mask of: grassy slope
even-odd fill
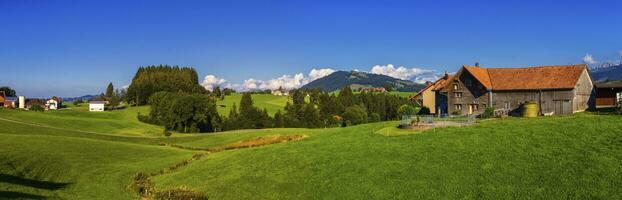
[[[370,124],[346,128],[320,129],[283,129],[245,130],[214,134],[198,134],[169,138],[144,136],[142,129],[127,128],[149,126],[136,121],[132,110],[92,114],[78,111],[36,113],[0,110],[0,117],[24,120],[34,119],[37,124],[49,124],[59,128],[51,128],[21,124],[0,120],[0,190],[0,197],[16,191],[20,195],[35,195],[74,199],[135,199],[136,195],[127,189],[133,174],[139,171],[153,172],[189,158],[194,152],[154,145],[160,142],[174,143],[185,146],[204,147],[215,147],[264,135],[301,134],[310,136],[301,141],[216,153],[172,173],[154,178],[156,186],[162,188],[175,188],[182,185],[204,192],[213,199],[306,199],[329,198],[341,199],[398,198],[406,199],[419,198],[562,198],[621,198],[617,189],[622,183],[622,127],[620,116],[599,116],[584,114],[568,117],[551,117],[532,119],[512,119],[487,121],[472,127],[458,128],[447,128],[413,134],[391,128],[396,122]],[[72,128],[91,131],[104,130],[113,134],[96,134],[68,130]],[[4,178],[13,176],[33,180],[13,183]],[[402,136],[387,137],[382,134]],[[123,126],[108,126],[119,123]]]
[[[149,107],[145,106],[139,107],[131,107],[127,109],[103,112],[87,112],[88,105],[83,105],[80,107],[72,107],[71,109],[52,111],[46,111],[42,113],[32,112],[17,110],[3,110],[0,118],[8,119],[25,122],[71,130],[123,135],[138,136],[148,135],[151,136],[158,136],[162,134],[162,128],[157,126],[152,125],[139,122],[136,117],[138,112],[145,113],[149,113]]]
[[[7,129],[0,130],[0,155],[3,159],[0,162],[0,191],[0,196],[29,197],[48,197],[66,199],[135,199],[139,196],[127,188],[134,174],[139,171],[154,172],[166,167],[182,159],[191,157],[193,152],[152,145],[142,145],[111,140],[101,140],[73,137],[67,137],[67,131],[24,125],[1,121],[0,126]]]
[[[252,97],[255,106],[262,109],[265,107],[270,115],[274,115],[279,109],[282,110],[288,100],[288,96],[278,96],[267,94],[253,94]],[[216,104],[218,104],[218,112],[226,116],[230,111],[231,108],[234,103],[239,107],[240,101],[243,94],[235,93],[225,97],[224,101],[220,101]]]
[[[533,197],[546,199],[557,198],[570,198],[589,199],[598,198],[613,199],[622,198],[618,190],[622,182],[622,127],[619,116],[578,115],[571,117],[553,117],[530,119],[493,120],[472,127],[439,129],[419,134],[395,137],[387,137],[375,132],[384,124],[365,125],[344,129],[327,129],[319,131],[302,141],[219,153],[192,164],[177,172],[156,178],[157,185],[164,188],[183,185],[202,191],[217,199],[313,199],[330,197],[336,199],[382,199],[397,198],[406,199],[425,198],[430,199],[447,198],[488,199]]]

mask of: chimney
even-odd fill
[[[478,62],[476,62],[475,65],[476,67],[480,67],[480,63]]]

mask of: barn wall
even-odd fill
[[[477,105],[477,110],[473,110],[473,113],[476,114],[482,113],[489,104],[488,94],[484,86],[467,71],[465,70],[460,77],[452,79],[451,83],[446,86],[444,90],[447,92],[448,108],[449,113],[457,112],[456,105],[461,105],[462,109],[458,110],[463,114],[468,114],[469,110],[469,106]],[[463,97],[456,97],[454,93],[461,93]],[[454,84],[458,84],[458,89],[454,89]],[[471,85],[464,84],[470,80]]]
[[[547,113],[555,113],[555,101],[565,100],[568,101],[572,101],[574,94],[573,90],[547,90],[545,91],[495,91],[493,95],[493,107],[496,109],[503,109],[508,105],[512,115],[518,115],[522,112],[521,108],[524,103],[528,101],[532,101],[540,104],[540,111],[542,114]]]
[[[595,99],[595,90],[591,79],[589,75],[587,70],[584,71],[577,82],[577,84],[574,89],[573,112],[579,112],[584,111],[591,107],[595,107],[594,97]]]

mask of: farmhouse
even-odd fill
[[[61,108],[62,103],[62,99],[58,97],[52,97],[51,99],[47,100],[45,104],[45,108],[49,110],[56,110],[60,108]]]
[[[0,107],[5,107],[6,96],[4,91],[0,91]]]
[[[595,102],[597,108],[614,107],[618,107],[622,106],[622,82],[607,82],[605,83],[595,83],[594,85],[596,88],[596,98]]]
[[[429,108],[431,114],[436,114],[447,113],[447,96],[440,93],[440,92],[446,85],[452,77],[445,72],[445,75],[436,81],[434,82],[428,82],[426,87],[419,92],[410,99],[419,105],[425,107]]]
[[[369,93],[376,92],[384,93],[388,91],[385,88],[381,87],[377,87],[375,88],[365,88],[361,89],[361,92],[365,92]]]
[[[488,107],[492,107],[498,112],[514,115],[520,115],[522,106],[525,102],[535,102],[539,108],[538,112],[543,115],[562,114],[569,114],[586,110],[593,102],[594,87],[587,66],[583,65],[543,66],[520,68],[485,68],[477,66],[463,66],[454,76],[448,77],[447,83],[439,84],[443,89],[433,89],[427,88],[427,91],[433,91],[435,96],[434,107],[438,108],[446,106],[448,113],[459,114],[480,114]],[[430,100],[422,104],[431,106]],[[425,89],[419,93],[426,93]]]
[[[284,89],[281,87],[277,88],[279,89],[273,90],[271,92],[272,95],[281,96],[286,96],[288,95],[288,91]]]
[[[105,109],[105,104],[108,102],[102,101],[90,101],[89,104],[89,111],[95,112],[104,111]]]

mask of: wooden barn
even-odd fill
[[[616,107],[621,106],[622,100],[622,82],[608,82],[604,83],[595,83],[596,91],[596,98],[595,102],[597,108]]]
[[[526,102],[533,102],[539,105],[539,115],[568,114],[584,111],[594,104],[594,87],[587,66],[582,64],[580,65],[541,66],[522,68],[485,68],[477,66],[464,66],[453,76],[449,80],[438,93],[447,97],[447,103],[448,112],[454,114],[480,114],[488,107],[493,107],[495,111],[512,115],[520,115],[522,106]]]

